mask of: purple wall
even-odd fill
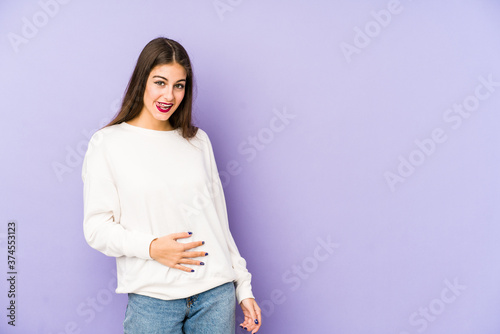
[[[264,312],[261,333],[407,334],[498,334],[500,330],[500,133],[498,129],[500,100],[500,4],[494,0],[284,1],[212,0],[206,1],[4,1],[0,5],[2,100],[0,247],[3,271],[0,288],[0,333],[121,333],[127,296],[115,294],[114,260],[90,248],[83,239],[82,220],[83,210],[81,164],[90,135],[114,115],[140,51],[153,37],[164,36],[179,40],[191,55],[198,87],[194,121],[211,136],[225,191],[232,232],[253,276],[254,292]],[[16,220],[16,327],[8,326],[7,223]],[[227,164],[234,160],[240,165],[239,173],[230,174]]]

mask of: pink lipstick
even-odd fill
[[[174,105],[171,103],[167,103],[157,102],[156,105],[157,108],[160,112],[165,113],[169,112],[171,108]]]

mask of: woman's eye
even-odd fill
[[[155,82],[155,84],[162,86],[165,84],[163,81],[159,81]]]
[[[184,87],[184,85],[182,84],[178,84],[175,86],[179,89],[183,89]]]

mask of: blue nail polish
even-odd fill
[[[200,262],[200,265],[204,265],[204,262]]]
[[[240,328],[244,328],[242,327],[244,326],[240,325],[239,324]]]
[[[259,323],[257,319],[254,320],[255,324],[258,324]]]
[[[205,241],[202,241],[202,244],[205,244]]]
[[[247,327],[244,327],[245,330],[247,330]]]
[[[194,269],[192,269],[191,272],[194,272]]]
[[[205,256],[209,255],[207,254],[209,253],[205,253]]]
[[[189,235],[192,235],[192,232],[188,232]]]

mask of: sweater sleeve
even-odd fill
[[[83,161],[82,170],[84,209],[83,227],[85,239],[90,246],[108,256],[117,257],[123,256],[136,257],[143,259],[151,259],[149,252],[149,246],[155,236],[140,232],[126,230],[120,223],[120,216],[121,212],[119,198],[105,148],[105,139],[102,133],[96,132],[90,140],[86,154]]]
[[[214,193],[214,202],[219,219],[223,227],[232,263],[233,268],[236,274],[235,285],[235,292],[238,303],[247,298],[255,298],[252,292],[251,281],[252,274],[246,269],[246,260],[241,256],[230,231],[228,219],[226,203],[221,180],[218,171],[212,146],[208,135],[206,135],[210,153],[210,161],[212,177],[212,190]]]

